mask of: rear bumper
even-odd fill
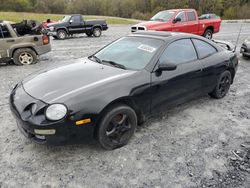
[[[25,92],[22,86],[19,86],[13,90],[10,96],[10,108],[13,115],[16,120],[18,128],[23,135],[34,142],[39,144],[56,145],[60,145],[80,143],[92,140],[94,135],[95,125],[91,123],[80,126],[76,126],[75,121],[71,120],[70,118],[66,118],[62,120],[57,122],[53,122],[46,120],[44,113],[37,115],[33,115],[33,113],[29,111],[27,107],[31,104],[36,104],[38,112],[45,109],[48,104],[34,98]],[[30,110],[32,111],[32,107]]]
[[[39,56],[40,55],[47,53],[51,51],[51,44],[46,44],[48,45],[44,45],[36,47],[35,46],[35,50]]]

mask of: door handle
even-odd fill
[[[5,41],[7,42],[15,42],[15,40],[13,39],[9,40]]]

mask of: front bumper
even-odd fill
[[[91,123],[80,126],[76,126],[75,121],[70,120],[74,118],[66,118],[62,120],[57,122],[53,122],[46,120],[44,113],[44,109],[49,105],[28,95],[20,84],[12,92],[10,96],[10,107],[11,111],[17,122],[17,125],[22,134],[29,139],[39,144],[58,145],[72,144],[85,142],[93,139],[94,131],[94,123]],[[31,104],[35,104],[37,109],[33,109]]]
[[[50,36],[57,36],[57,32],[55,31],[51,32],[53,31],[48,30],[47,35]]]

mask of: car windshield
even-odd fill
[[[69,22],[69,21],[71,17],[72,16],[64,16],[62,20],[60,21],[63,22]]]
[[[145,68],[157,51],[163,44],[164,43],[162,40],[143,37],[125,37],[116,41],[95,54],[96,55],[90,56],[90,58],[99,63],[108,64],[106,65],[114,66],[125,69],[140,70],[144,68]]]
[[[154,21],[160,21],[167,22],[171,21],[171,19],[175,13],[174,11],[162,11],[158,13],[149,20]]]

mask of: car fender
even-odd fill
[[[97,115],[101,114],[106,108],[115,103],[120,102],[129,101],[135,105],[137,109],[134,110],[138,112],[140,111],[143,115],[149,113],[150,109],[150,104],[151,100],[150,99],[151,95],[150,90],[151,86],[150,81],[151,77],[150,73],[146,71],[141,71],[143,72],[138,72],[134,74],[129,77],[121,79],[117,81],[112,82],[102,87],[98,87],[94,90],[90,90],[78,95],[73,95],[66,100],[65,103],[68,106],[70,106],[71,114],[76,115],[76,120],[83,116],[86,116],[86,114]],[[114,91],[112,88],[119,88]]]
[[[68,33],[66,34],[69,34],[69,31],[67,27],[57,27],[59,28],[55,28],[56,32],[59,30],[64,30]]]
[[[23,43],[21,44],[16,44],[12,45],[8,51],[9,57],[12,57],[14,53],[17,49],[24,48],[30,48],[35,51],[36,55],[37,54],[39,53],[35,50],[36,46],[34,43]]]

